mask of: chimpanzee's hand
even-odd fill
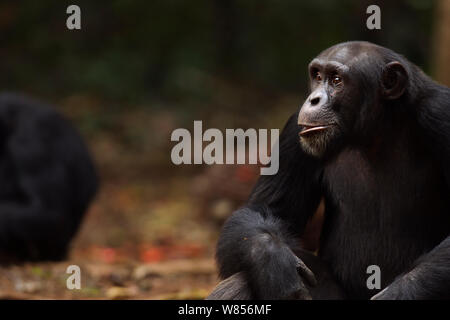
[[[313,273],[292,251],[286,244],[268,234],[261,234],[251,240],[251,264],[248,268],[247,276],[251,288],[257,299],[300,299],[305,300],[312,299],[306,285],[316,286],[316,279]]]

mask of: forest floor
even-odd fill
[[[218,282],[214,256],[215,246],[222,224],[231,212],[245,202],[259,174],[259,167],[244,165],[200,166],[174,166],[170,159],[170,152],[173,145],[170,140],[170,132],[181,125],[172,113],[164,111],[154,112],[138,109],[118,114],[99,108],[99,104],[83,97],[74,97],[61,102],[62,112],[80,128],[93,154],[101,182],[101,187],[72,243],[67,260],[58,262],[44,262],[10,266],[0,266],[0,299],[204,299]],[[81,274],[81,289],[67,289],[67,281],[70,275],[66,271],[69,265],[79,265]],[[288,116],[279,110],[288,110],[293,101],[287,99],[277,110],[275,123],[282,125]],[[216,115],[222,121],[227,114]]]
[[[96,200],[87,214],[84,222],[74,241],[67,261],[55,262],[29,263],[22,265],[0,267],[0,299],[203,299],[217,282],[216,268],[213,257],[218,228],[207,223],[197,213],[194,203],[184,196],[176,197],[172,194],[164,197],[155,194],[155,188],[135,181],[126,181],[125,184],[116,183],[103,186]],[[71,274],[65,272],[70,265],[80,266],[81,282],[81,289],[67,289],[67,280]],[[170,183],[166,183],[162,191],[160,187],[156,193],[170,193]],[[176,182],[180,186],[180,178]]]
[[[243,166],[225,167],[205,169],[197,175],[186,177],[178,176],[171,179],[163,178],[150,179],[132,175],[104,182],[74,241],[67,260],[59,262],[28,263],[23,265],[0,266],[0,299],[204,299],[218,282],[214,254],[216,241],[223,221],[246,196],[255,180],[257,169]],[[71,273],[65,272],[70,265],[80,266],[81,289],[68,289],[67,282]]]
[[[203,299],[217,282],[216,268],[213,257],[215,244],[219,228],[213,225],[199,215],[198,204],[179,191],[189,187],[189,179],[177,178],[174,182],[166,181],[155,189],[155,181],[150,179],[129,179],[103,185],[95,201],[86,216],[83,224],[73,243],[69,257],[66,261],[54,262],[30,263],[18,266],[0,267],[0,299]],[[67,289],[67,280],[71,273],[66,273],[66,268],[71,265],[80,266],[81,280],[81,289]]]

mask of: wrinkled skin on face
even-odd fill
[[[382,116],[384,101],[401,98],[406,88],[407,72],[401,63],[383,52],[384,48],[365,42],[348,42],[331,47],[312,60],[308,67],[310,80],[310,94],[301,108],[298,116],[299,134],[301,146],[308,153],[317,157],[322,157],[341,148],[344,137],[347,145],[359,139],[368,141],[369,136],[375,134],[373,124],[377,123],[376,119]]]

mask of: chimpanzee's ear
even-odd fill
[[[385,99],[396,99],[400,97],[404,92],[407,86],[408,80],[408,76],[407,72],[405,68],[399,61],[394,61],[387,64],[386,65],[383,71],[382,78],[382,94]]]

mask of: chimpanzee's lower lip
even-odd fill
[[[301,136],[320,131],[322,131],[330,127],[330,125],[322,125],[312,126],[308,126],[304,125],[302,131],[300,131],[299,135],[301,135]]]

